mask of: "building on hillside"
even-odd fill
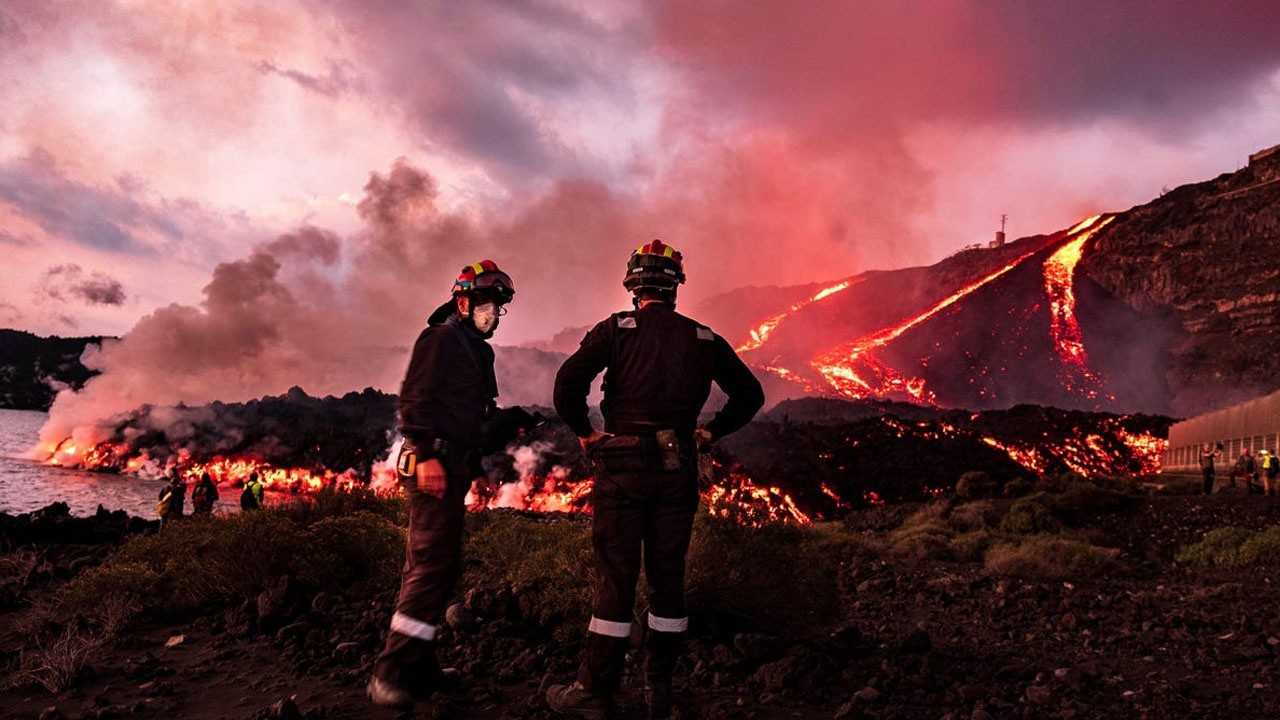
[[[1162,457],[1162,471],[1177,472],[1198,470],[1200,446],[1206,442],[1223,444],[1223,452],[1217,463],[1218,468],[1229,467],[1245,448],[1256,456],[1263,448],[1275,454],[1280,448],[1280,391],[1271,394],[1179,422],[1171,426],[1169,433],[1169,445]]]

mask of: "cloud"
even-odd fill
[[[77,300],[90,305],[107,305],[116,306],[123,305],[126,300],[126,294],[120,281],[104,273],[95,271],[87,275],[78,264],[64,264],[50,267],[43,274],[38,292],[40,296],[62,302]]]
[[[147,255],[157,252],[162,246],[183,239],[182,231],[167,208],[150,208],[122,188],[98,188],[72,181],[61,171],[51,154],[37,150],[29,156],[0,163],[0,201],[9,205],[17,212],[51,234],[69,238],[84,246],[122,253]]]

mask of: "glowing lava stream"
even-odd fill
[[[763,345],[774,329],[791,314],[813,303],[849,288],[855,281],[847,280],[822,289],[809,298],[795,303],[787,310],[768,319],[750,330],[750,339],[746,341],[736,348],[736,352],[741,353],[756,349]]]
[[[1074,275],[1076,267],[1082,256],[1084,245],[1115,218],[1110,216],[1098,224],[1099,216],[1095,216],[1075,227],[1072,232],[1088,230],[1055,251],[1044,263],[1045,290],[1051,312],[1050,333],[1057,353],[1067,368],[1062,378],[1064,386],[1071,392],[1080,391],[1089,399],[1097,398],[1101,385],[1101,378],[1087,367],[1087,356],[1079,324],[1075,316]],[[1084,387],[1077,386],[1074,376],[1077,372]]]
[[[885,396],[895,392],[904,393],[918,400],[933,403],[933,394],[926,392],[923,379],[905,377],[883,363],[870,356],[871,352],[883,346],[976,290],[1002,276],[1038,250],[1025,254],[993,273],[959,290],[936,304],[928,310],[898,325],[883,329],[874,334],[851,342],[815,359],[811,364],[840,394],[852,398],[859,398],[871,394]],[[863,378],[856,369],[860,365],[876,377],[876,385]]]

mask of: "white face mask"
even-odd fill
[[[498,309],[496,303],[486,303],[484,304],[475,306],[472,313],[472,320],[477,329],[484,334],[490,333],[496,328],[498,321]]]

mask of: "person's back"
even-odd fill
[[[737,391],[739,406],[748,400],[741,392],[742,386],[759,385],[736,357],[728,343],[708,328],[678,313],[667,303],[652,303],[635,310],[615,314],[595,327],[583,342],[583,348],[599,348],[565,364],[561,371],[566,383],[558,388],[560,393],[581,392],[582,378],[600,361],[599,351],[607,350],[610,356],[604,379],[604,397],[601,407],[607,433],[649,432],[669,427],[682,435],[691,435],[714,380]],[[732,417],[751,416],[739,408],[732,408]]]
[[[263,499],[263,487],[256,472],[253,472],[250,476],[244,483],[240,499],[241,510],[255,510],[262,507]]]
[[[765,402],[761,385],[725,340],[697,322],[675,312],[676,288],[684,279],[681,254],[657,240],[633,252],[623,284],[634,295],[635,310],[615,314],[595,326],[557,372],[554,400],[556,410],[577,436],[596,467],[592,497],[592,540],[596,563],[596,587],[585,652],[575,683],[549,686],[545,697],[555,711],[591,718],[607,715],[612,698],[619,690],[625,653],[629,642],[637,581],[642,561],[649,592],[645,669],[645,696],[652,719],[670,716],[672,676],[688,621],[684,600],[686,556],[699,497],[697,447],[741,428]],[[604,432],[592,427],[586,402],[592,381],[602,370],[604,374],[602,411],[605,421]],[[696,426],[713,381],[729,396],[726,404],[703,429]]]

